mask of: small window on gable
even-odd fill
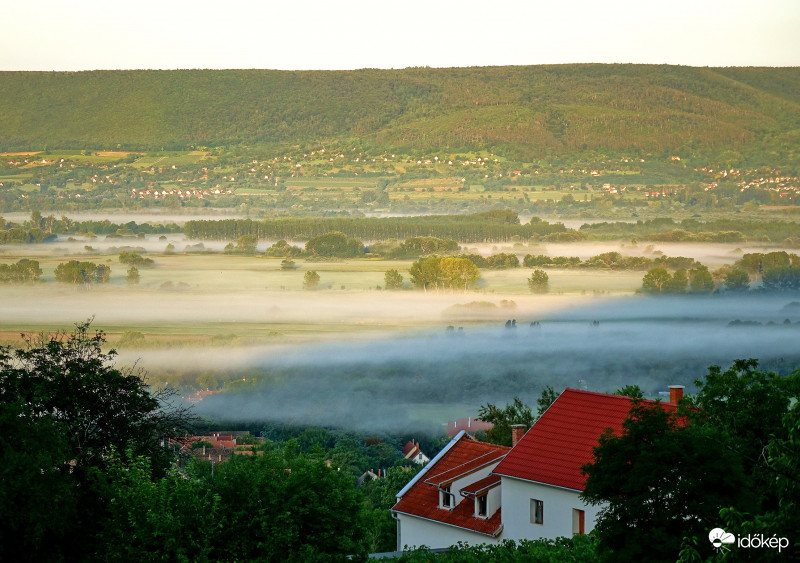
[[[442,487],[441,486],[440,493],[441,507],[449,509],[453,508],[454,504],[454,500],[453,496],[450,492],[450,486]]]
[[[543,501],[535,499],[530,499],[530,522],[533,524],[543,524]]]
[[[475,500],[476,506],[476,515],[480,517],[486,517],[487,515],[488,504],[487,499],[487,495],[477,496]]]

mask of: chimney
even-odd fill
[[[669,388],[670,399],[669,403],[677,404],[683,397],[684,385],[670,385]]]
[[[519,424],[511,425],[511,437],[512,447],[514,447],[524,435],[526,431],[525,425]]]

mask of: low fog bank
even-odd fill
[[[736,358],[758,358],[763,368],[784,374],[800,367],[800,307],[787,307],[788,298],[743,299],[691,300],[625,299],[543,319],[532,327],[527,319],[518,319],[516,328],[505,328],[502,323],[451,331],[444,329],[399,337],[356,342],[335,342],[291,347],[218,350],[219,358],[214,360],[215,351],[179,356],[185,368],[214,369],[228,361],[228,368],[221,368],[233,381],[228,391],[208,397],[197,405],[198,414],[220,420],[239,421],[280,420],[297,424],[310,424],[379,431],[437,427],[452,417],[454,405],[463,408],[458,416],[476,416],[478,406],[489,402],[505,404],[517,396],[532,405],[546,384],[560,390],[566,386],[608,392],[627,384],[637,384],[651,397],[673,384],[687,385],[687,392],[695,391],[693,380],[704,376],[709,365],[729,366]],[[144,356],[141,364],[153,371],[155,359]],[[748,322],[729,326],[734,319]]]
[[[139,287],[101,286],[82,288],[50,283],[32,287],[18,286],[3,287],[1,322],[6,325],[16,323],[28,326],[38,324],[71,326],[76,320],[94,316],[98,325],[134,325],[147,327],[204,325],[227,326],[235,332],[237,323],[263,324],[264,330],[273,330],[287,324],[306,326],[305,331],[312,332],[322,325],[325,332],[347,331],[349,326],[364,327],[372,325],[398,326],[443,321],[445,310],[454,305],[485,300],[497,304],[509,296],[417,291],[319,291],[241,290],[233,287],[230,291],[208,290],[191,286],[184,290],[162,290]],[[510,296],[518,305],[513,314],[539,315],[591,300],[591,297],[573,296]],[[238,272],[214,271],[220,282],[209,273],[205,283],[223,285],[228,278],[244,275]],[[468,310],[463,314],[481,317],[482,310]],[[176,273],[170,279],[184,281]],[[496,314],[505,314],[498,306]]]

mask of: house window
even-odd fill
[[[487,495],[485,495],[476,497],[476,512],[477,516],[483,517],[487,517]]]
[[[530,499],[530,522],[533,524],[543,524],[543,501],[535,499]]]
[[[585,511],[578,509],[572,509],[572,531],[573,535],[585,535]]]
[[[440,491],[441,499],[441,507],[449,509],[453,507],[454,504],[454,500],[453,496],[450,492],[450,487],[449,486],[445,487],[441,487]]]

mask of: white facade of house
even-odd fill
[[[433,549],[449,547],[463,541],[470,545],[477,545],[487,543],[498,543],[499,539],[463,528],[444,524],[433,520],[429,520],[398,512],[397,516],[398,524],[398,536],[397,540],[398,550],[423,546]],[[470,500],[462,499],[462,502],[473,502]]]
[[[602,506],[587,505],[579,497],[580,491],[536,483],[525,480],[503,476],[501,482],[503,532],[500,537],[513,540],[564,537],[571,537],[579,532],[579,511],[583,510],[583,532],[587,534],[593,529]],[[542,524],[532,523],[533,518],[531,504],[534,499],[542,502]]]

